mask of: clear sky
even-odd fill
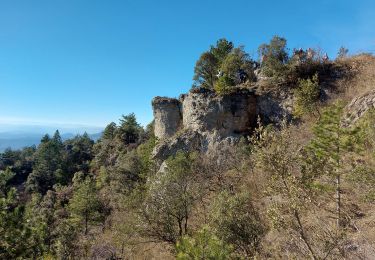
[[[276,34],[287,38],[289,47],[321,47],[332,58],[342,44],[353,53],[375,51],[375,0],[317,0],[313,1],[271,0],[253,1],[247,0],[156,0],[0,0],[0,123],[62,123],[103,126],[112,121],[117,121],[121,115],[135,112],[140,122],[146,124],[152,120],[151,100],[155,95],[176,97],[191,87],[194,65],[200,54],[223,36],[237,44],[245,45],[247,51],[255,56],[257,47]]]

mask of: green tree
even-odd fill
[[[375,201],[375,127],[374,129],[375,121],[375,109],[371,109],[356,123],[356,127],[358,127],[360,139],[359,145],[360,145],[362,153],[367,155],[365,160],[356,165],[352,172],[350,173],[348,178],[351,182],[357,189],[362,198],[367,202],[374,203]]]
[[[201,192],[198,187],[194,170],[194,163],[195,159],[194,155],[181,152],[178,152],[175,156],[168,159],[166,164],[167,166],[165,172],[157,174],[149,183],[149,189],[145,197],[144,203],[141,212],[141,216],[144,222],[145,227],[144,231],[146,235],[162,241],[174,244],[179,238],[188,233],[189,229],[189,220],[195,201],[200,198]]]
[[[58,131],[56,131],[52,139],[46,137],[42,139],[42,141],[34,155],[34,159],[35,163],[32,173],[28,176],[26,188],[30,191],[35,192],[39,192],[45,194],[56,182],[56,171],[59,169],[64,169],[63,159],[64,153],[64,147],[60,135]]]
[[[219,78],[215,83],[214,85],[214,89],[218,94],[223,95],[229,93],[233,90],[232,86],[235,85],[234,81],[229,77],[225,75],[224,75],[220,77]]]
[[[224,76],[228,77],[232,83],[232,85],[237,85],[247,80],[253,81],[255,79],[254,72],[254,63],[248,54],[244,51],[243,47],[233,48],[230,53],[228,53],[224,59],[221,64],[220,69]]]
[[[177,254],[176,258],[181,260],[200,259],[206,259],[219,260],[230,259],[232,251],[232,247],[226,244],[214,235],[214,233],[207,227],[202,227],[193,237],[185,236],[177,242],[176,247]]]
[[[53,217],[54,211],[53,206],[46,209],[41,205],[42,201],[42,196],[38,193],[33,194],[31,199],[26,205],[25,216],[25,221],[27,225],[31,232],[30,238],[29,236],[27,243],[29,247],[32,252],[32,258],[36,259],[41,257],[46,254],[51,250],[52,240],[52,229],[54,228]],[[48,200],[53,193],[49,191],[45,196],[45,200]]]
[[[71,139],[64,142],[64,146],[66,147],[66,151],[64,155],[65,165],[65,173],[62,180],[58,181],[61,184],[65,185],[70,183],[74,173],[80,171],[88,173],[90,163],[94,156],[93,149],[94,142],[86,132],[81,136],[79,135]]]
[[[117,126],[116,123],[112,122],[111,123],[107,125],[103,132],[101,139],[113,139],[115,136],[117,130]]]
[[[30,231],[24,223],[24,207],[21,205],[17,196],[15,188],[11,188],[7,193],[5,197],[0,197],[0,259],[24,259],[30,257],[30,251],[27,242],[30,235]]]
[[[298,87],[295,92],[295,106],[294,108],[296,116],[302,116],[303,114],[314,113],[319,113],[318,105],[320,94],[320,89],[319,85],[318,74],[316,73],[312,78],[304,79],[298,79]]]
[[[224,38],[220,38],[216,43],[216,46],[211,45],[210,49],[210,53],[215,57],[218,62],[219,65],[222,64],[222,63],[229,53],[231,53],[234,47],[233,43]]]
[[[36,149],[33,145],[32,147],[27,147],[21,150],[15,151],[8,149],[5,150],[4,153],[0,153],[0,170],[4,170],[9,167],[15,176],[9,181],[11,185],[19,185],[25,182],[28,176],[32,172],[33,164],[33,155]]]
[[[226,192],[224,192],[219,195],[214,204],[211,220],[215,229],[215,234],[226,243],[233,245],[235,250],[240,254],[250,257],[254,256],[260,247],[261,241],[266,232],[265,226],[253,205],[248,194],[236,194],[232,195]]]
[[[286,66],[284,65],[288,62],[289,57],[286,46],[288,45],[286,39],[278,36],[274,36],[268,44],[263,44],[259,46],[258,51],[259,57],[261,57],[261,65],[262,71],[266,76],[271,77],[279,77],[283,76],[286,70]]]
[[[0,171],[0,198],[5,197],[6,197],[10,189],[9,182],[15,175],[9,168],[6,168],[5,171]]]
[[[68,207],[72,215],[72,219],[77,222],[83,224],[84,228],[84,234],[87,235],[89,230],[89,225],[100,222],[104,217],[101,213],[102,204],[98,196],[95,183],[90,177],[86,177],[82,182],[75,183],[75,188],[72,199],[69,201],[69,205]]]
[[[210,52],[204,52],[200,57],[196,63],[194,70],[194,78],[193,76],[194,83],[193,87],[201,87],[209,89],[213,89],[214,88],[214,84],[216,80],[216,75],[218,72],[218,60],[215,56],[215,55]]]
[[[141,126],[137,123],[136,117],[134,113],[132,113],[127,115],[123,115],[121,119],[120,120],[120,125],[118,129],[120,138],[126,145],[134,143],[137,143],[141,134],[142,130]]]
[[[282,232],[287,232],[288,236],[297,237],[296,243],[302,242],[301,246],[297,243],[297,247],[303,248],[303,256],[309,255],[312,259],[325,259],[336,252],[342,237],[342,233],[336,234],[336,229],[328,224],[330,218],[321,215],[321,205],[327,203],[327,199],[325,198],[326,186],[319,180],[323,173],[321,172],[325,167],[322,163],[318,162],[317,156],[311,157],[307,150],[309,150],[294,140],[291,129],[283,122],[280,130],[274,129],[265,129],[257,134],[261,137],[259,141],[255,141],[255,156],[256,166],[263,170],[258,174],[265,174],[267,179],[265,188],[266,194],[270,197],[270,202],[267,208],[267,213],[272,229]],[[325,225],[322,227],[322,220]]]
[[[344,105],[340,101],[330,107],[324,110],[320,119],[317,124],[313,129],[314,137],[310,145],[310,150],[315,154],[316,162],[323,162],[325,171],[323,173],[335,179],[336,203],[336,216],[337,228],[339,229],[342,223],[342,204],[341,177],[343,173],[344,167],[343,157],[349,152],[355,150],[356,137],[357,129],[344,128],[342,125],[342,117]]]
[[[228,41],[224,38],[218,40],[215,46],[211,45],[210,50],[202,54],[199,59],[196,63],[194,70],[194,78],[193,76],[194,83],[193,87],[201,87],[209,89],[214,89],[214,85],[217,78],[218,71],[220,67],[224,60],[227,56],[233,49],[233,43]]]

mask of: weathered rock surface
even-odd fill
[[[345,111],[344,125],[348,126],[353,124],[359,119],[370,109],[375,108],[375,89],[370,91],[365,94],[355,98],[346,106]]]
[[[190,129],[200,132],[217,130],[223,136],[234,134],[248,133],[251,127],[253,127],[256,119],[256,99],[253,92],[246,90],[240,90],[234,93],[223,96],[219,96],[212,92],[192,92],[187,95],[182,97],[183,125],[183,129]]]
[[[254,125],[256,118],[256,98],[254,92],[247,90],[239,90],[234,93],[222,96],[216,95],[214,92],[203,89],[197,89],[185,95],[181,95],[179,100],[171,98],[159,97],[154,98],[152,102],[155,124],[155,135],[160,139],[164,139],[172,137],[179,129],[190,129],[200,132],[218,130],[224,136],[232,134],[246,133]]]
[[[293,96],[288,92],[272,93],[270,92],[257,96],[257,109],[256,114],[262,119],[263,123],[268,124],[268,123],[277,124],[284,118],[288,120],[291,119],[293,110]]]
[[[182,132],[179,132],[175,137],[168,139],[160,140],[158,144],[155,148],[153,152],[153,157],[160,166],[169,156],[175,155],[179,151],[191,152],[195,152],[202,153],[207,155],[214,154],[219,154],[223,150],[238,143],[243,135],[236,134],[228,136],[222,136],[218,131],[208,132],[199,132],[191,129],[187,129]]]
[[[178,130],[181,126],[182,122],[181,105],[179,100],[171,98],[161,97],[155,97],[152,101],[153,110],[154,116],[155,127],[154,132],[155,132],[155,136],[161,139],[172,137]]]
[[[195,151],[204,153],[208,153],[219,150],[223,147],[237,143],[244,134],[248,134],[255,125],[257,116],[256,97],[253,91],[246,89],[240,89],[233,93],[222,96],[218,95],[211,91],[204,89],[195,89],[186,94],[180,96],[179,100],[175,99],[157,97],[152,102],[155,120],[155,134],[160,141],[153,151],[153,156],[160,164],[171,155],[175,155],[177,151],[181,150],[186,151]]]

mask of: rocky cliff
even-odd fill
[[[168,156],[173,155],[179,150],[204,152],[215,151],[224,147],[238,142],[241,136],[250,133],[256,122],[257,112],[257,98],[253,91],[246,89],[239,89],[235,92],[225,95],[218,95],[211,91],[204,89],[194,89],[187,94],[181,95],[179,99],[175,99],[162,97],[155,97],[152,102],[154,112],[155,128],[155,135],[160,140],[154,151],[154,157],[161,162],[165,160]]]
[[[155,124],[155,135],[160,139],[170,138],[176,134],[178,130],[187,129],[200,132],[211,131],[217,130],[223,137],[231,134],[242,134],[248,132],[251,127],[253,127],[256,117],[256,100],[255,95],[252,91],[246,90],[240,90],[234,93],[222,96],[214,94],[214,92],[203,89],[198,89],[187,94],[181,95],[179,99],[160,97],[155,97],[152,102]]]

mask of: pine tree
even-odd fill
[[[127,115],[123,115],[121,119],[120,118],[120,123],[119,132],[121,140],[126,144],[137,143],[139,139],[141,132],[142,128],[141,127],[138,123],[137,121],[134,113],[132,113]]]
[[[295,102],[295,113],[297,116],[301,116],[304,114],[312,113],[313,114],[316,112],[319,116],[318,101],[319,103],[320,91],[318,75],[317,72],[312,78],[304,79],[299,79],[298,84],[298,89],[296,89],[295,94],[296,99]]]
[[[220,260],[229,259],[233,250],[232,246],[224,243],[224,242],[214,235],[212,231],[206,226],[204,227],[191,237],[189,236],[185,236],[178,241],[176,245],[177,256],[176,258],[180,260],[195,259],[216,259]]]
[[[313,130],[314,134],[314,137],[309,147],[311,151],[315,154],[317,160],[324,164],[326,171],[323,173],[335,179],[336,205],[336,223],[338,229],[341,225],[342,219],[341,176],[343,172],[343,156],[348,152],[354,149],[354,144],[353,140],[356,130],[344,128],[341,121],[344,106],[341,102],[337,102],[323,112],[319,121]]]
[[[95,223],[100,221],[102,216],[101,217],[100,210],[102,205],[98,197],[97,189],[96,188],[95,183],[91,178],[87,177],[86,179],[76,185],[76,189],[72,198],[69,203],[69,208],[73,218],[84,225],[84,234],[87,235],[88,233],[88,228],[90,223]]]
[[[59,131],[56,131],[52,139],[46,136],[42,139],[41,143],[38,148],[34,155],[34,159],[35,163],[32,173],[28,176],[27,185],[27,190],[34,192],[39,192],[45,194],[56,182],[56,177],[62,179],[61,175],[64,174],[61,170],[65,169],[64,168],[63,155],[64,157],[64,148]]]

